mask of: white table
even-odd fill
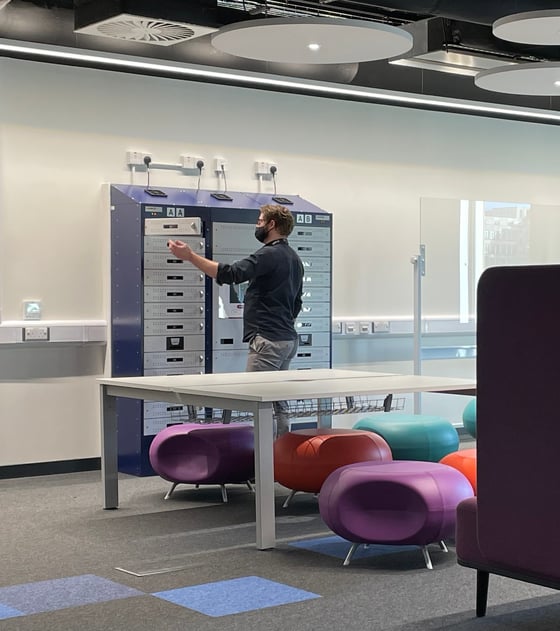
[[[104,489],[104,509],[118,508],[118,471],[117,426],[115,397],[121,397],[248,412],[254,416],[255,445],[256,545],[261,550],[275,547],[275,527],[272,402],[280,400],[319,399],[364,395],[377,395],[420,392],[442,392],[458,394],[476,394],[475,380],[331,369],[315,369],[302,371],[265,372],[118,378],[99,378],[101,393],[101,443],[102,481]]]

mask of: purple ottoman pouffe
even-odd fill
[[[463,474],[453,468],[437,463],[414,461],[395,461],[384,463],[362,462],[341,467],[329,475],[322,486],[319,496],[319,507],[322,518],[330,529],[353,544],[343,564],[348,565],[353,554],[360,544],[411,545],[421,546],[427,568],[433,569],[427,546],[431,543],[438,543],[443,550],[447,550],[443,540],[454,534],[457,503],[473,496],[472,487]]]
[[[176,486],[181,483],[198,485],[205,484],[221,485],[223,502],[227,502],[227,494],[224,485],[228,483],[246,483],[251,488],[250,480],[254,479],[254,433],[252,425],[242,424],[207,424],[185,423],[167,427],[157,434],[151,444],[149,451],[150,462],[156,473],[174,484],[164,499],[169,498]]]

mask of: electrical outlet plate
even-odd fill
[[[228,171],[228,163],[226,159],[222,157],[215,157],[214,162],[214,170],[218,173],[225,172],[223,171]]]
[[[267,176],[271,177],[272,175],[271,171],[271,167],[276,167],[275,163],[271,161],[255,161],[255,175]]]
[[[347,335],[357,335],[359,332],[358,326],[356,322],[345,322],[344,327],[344,333]]]
[[[24,341],[49,341],[49,327],[43,326],[30,326],[28,327],[24,327],[23,332],[23,337]]]
[[[390,322],[385,320],[383,321],[374,321],[373,324],[373,331],[376,333],[384,332],[389,333],[390,331]]]
[[[360,322],[359,325],[359,330],[360,334],[365,334],[367,335],[372,333],[372,323],[370,322]]]
[[[201,156],[184,155],[180,155],[181,166],[183,169],[192,170],[199,170],[197,163],[201,160],[204,164],[204,160]]]
[[[127,151],[126,156],[127,164],[130,166],[138,166],[145,167],[144,158],[147,156],[151,158],[152,157],[149,152],[131,151]]]

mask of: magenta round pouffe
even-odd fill
[[[394,461],[385,463],[357,463],[338,468],[324,481],[319,497],[320,516],[332,531],[351,542],[405,545],[409,544],[423,546],[429,543],[438,542],[454,534],[457,503],[473,495],[473,490],[467,479],[458,471],[443,464],[414,461]]]
[[[194,484],[213,484],[242,483],[254,477],[254,434],[252,425],[240,424],[205,424],[186,423],[171,426],[164,429],[157,434],[151,444],[149,451],[150,462],[155,472],[163,478],[171,482]]]

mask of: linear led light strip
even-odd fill
[[[195,67],[184,64],[178,65],[171,63],[162,64],[124,56],[114,56],[108,57],[60,47],[43,47],[39,45],[29,46],[0,39],[0,52],[17,55],[30,55],[36,58],[44,57],[46,61],[66,60],[90,64],[96,64],[100,67],[146,71],[158,74],[164,73],[184,77],[200,78],[239,83],[246,87],[255,86],[265,86],[312,93],[318,96],[345,96],[357,100],[391,103],[467,113],[477,113],[530,120],[534,122],[553,122],[560,123],[560,115],[539,110],[531,110],[461,102],[406,95],[384,91],[367,90],[316,83],[308,83],[302,80],[278,79],[253,73],[235,73],[203,67]]]

